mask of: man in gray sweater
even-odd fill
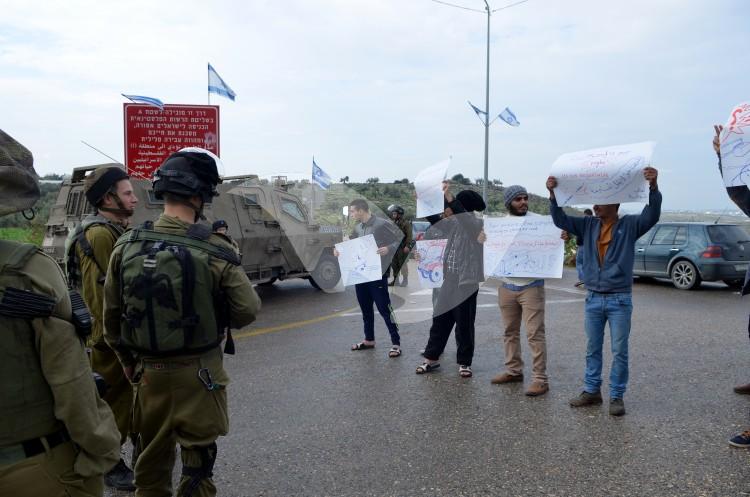
[[[558,182],[555,177],[549,176],[546,186],[550,193],[550,209],[555,226],[583,239],[583,245],[587,254],[583,266],[584,284],[588,291],[585,307],[585,329],[587,341],[585,379],[583,392],[569,402],[572,407],[602,404],[601,392],[602,352],[605,325],[609,321],[612,347],[613,362],[610,374],[610,400],[609,413],[614,416],[621,416],[625,414],[624,398],[629,374],[628,359],[628,343],[631,326],[632,306],[632,285],[635,242],[659,221],[661,210],[662,197],[657,184],[658,171],[651,167],[645,167],[643,173],[649,184],[649,201],[640,215],[618,216],[619,204],[593,205],[594,217],[575,217],[566,215],[562,208],[557,205],[554,192]]]

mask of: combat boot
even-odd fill
[[[602,397],[600,391],[598,391],[595,393],[591,393],[584,391],[579,395],[568,402],[571,407],[580,407],[592,405],[597,405],[602,404]]]
[[[117,490],[128,491],[135,491],[136,489],[134,482],[134,476],[133,472],[125,463],[121,458],[116,465],[111,470],[105,474],[104,479],[105,484],[109,487]]]

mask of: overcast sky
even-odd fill
[[[385,181],[414,176],[421,169],[452,155],[451,175],[483,176],[484,128],[465,101],[484,108],[486,15],[422,0],[346,0],[114,2],[4,0],[0,20],[0,127],[33,150],[38,173],[67,172],[73,167],[107,161],[79,141],[85,140],[121,161],[123,157],[122,93],[147,95],[172,104],[206,104],[206,62],[210,62],[238,95],[235,103],[212,94],[212,103],[221,105],[221,154],[228,174],[309,176],[311,157],[336,180],[347,175],[354,181],[376,176]],[[733,105],[750,99],[750,2],[743,0],[632,0],[624,2],[593,0],[533,0],[492,14],[490,112],[496,114],[509,105],[522,124],[515,129],[497,120],[490,129],[490,177],[542,194],[551,163],[563,152],[650,140],[657,141],[655,160],[666,209],[714,209],[729,206],[710,144],[713,124],[725,122]],[[482,10],[482,0],[450,0],[461,5]],[[514,2],[489,0],[494,9]]]

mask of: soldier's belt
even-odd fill
[[[171,360],[167,361],[163,360],[157,361],[143,359],[143,366],[145,369],[160,370],[180,369],[193,366],[200,366],[200,358],[190,358],[192,359]]]
[[[10,446],[0,447],[0,466],[14,464],[24,459],[38,455],[46,451],[44,440],[49,449],[55,448],[63,443],[70,441],[70,437],[65,429],[63,429],[55,433],[42,437],[28,440]]]

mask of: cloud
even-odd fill
[[[486,17],[424,0],[361,2],[352,0],[213,2],[210,9],[201,1],[130,2],[117,4],[74,0],[62,3],[6,1],[0,27],[0,63],[4,126],[28,140],[42,172],[62,171],[100,158],[78,141],[85,138],[115,157],[122,157],[122,91],[153,96],[170,103],[205,103],[206,62],[210,61],[239,96],[234,103],[212,95],[212,103],[221,104],[222,157],[230,174],[306,170],[314,153],[332,176],[365,179],[375,170],[382,179],[400,178],[453,154],[453,171],[474,178],[482,175],[484,130],[464,101],[469,99],[484,108]],[[671,169],[690,173],[666,175],[662,183],[666,206],[683,207],[695,202],[689,185],[714,180],[710,143],[711,123],[723,121],[733,105],[748,98],[742,71],[750,57],[734,47],[747,46],[750,35],[744,25],[750,6],[739,0],[710,4],[696,0],[633,1],[623,2],[533,0],[491,16],[491,113],[510,105],[523,125],[512,129],[498,122],[490,130],[490,175],[541,192],[549,166],[558,154],[575,150],[654,139],[659,143],[655,157]],[[711,191],[701,205],[712,207],[726,204],[724,191]],[[482,8],[482,0],[464,0],[465,4]]]

